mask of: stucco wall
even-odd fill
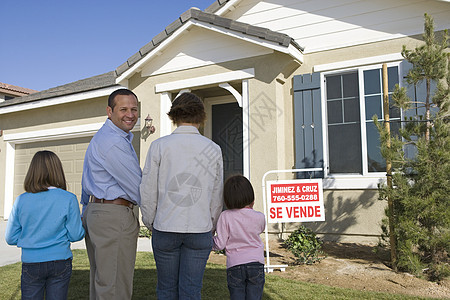
[[[285,238],[300,225],[304,225],[311,229],[325,240],[343,242],[373,243],[377,243],[381,234],[381,223],[384,216],[384,211],[387,205],[386,201],[378,200],[378,190],[325,190],[324,195],[325,222],[295,223],[289,223],[279,226],[274,226],[271,232],[280,237]]]
[[[107,97],[101,97],[92,99],[47,107],[44,107],[31,110],[26,110],[2,115],[0,122],[0,128],[3,128],[5,134],[19,133],[23,132],[49,129],[53,129],[57,127],[62,127],[80,125],[90,123],[103,122],[106,118]]]

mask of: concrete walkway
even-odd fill
[[[0,220],[0,266],[3,266],[21,261],[21,249],[15,246],[11,246],[6,243],[5,238],[5,234],[7,221]],[[152,252],[151,244],[151,240],[147,238],[139,238],[138,243],[137,252]],[[71,249],[85,249],[85,243],[84,239],[82,240],[71,244]]]

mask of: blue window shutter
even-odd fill
[[[312,168],[323,168],[322,125],[321,99],[320,84],[320,73],[314,73],[312,74],[307,74],[294,76],[293,80],[294,100],[294,123],[295,145],[295,169]],[[313,172],[312,174],[304,173],[299,173],[296,178],[323,178],[323,172]]]

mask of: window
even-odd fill
[[[386,167],[385,162],[380,152],[380,144],[378,132],[372,118],[376,114],[381,122],[383,118],[382,70],[381,66],[366,68],[325,75],[326,111],[329,174],[335,174],[361,174],[365,175],[371,172],[384,172]],[[396,65],[388,67],[388,85],[389,94],[390,96],[395,86],[399,81],[399,69]],[[391,123],[391,132],[398,132],[400,117],[400,109],[390,106],[389,111]]]

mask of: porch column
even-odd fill
[[[248,80],[246,79],[242,81],[242,108],[243,116],[242,114],[243,122],[243,175],[250,180],[250,138],[249,140],[250,135],[249,122],[250,118],[249,111],[249,87]]]
[[[14,188],[14,176],[15,154],[15,145],[7,141],[6,146],[6,154],[5,171],[6,169],[5,176],[5,181],[4,192],[5,190],[4,199],[4,219],[8,219],[13,206]]]
[[[170,119],[167,114],[170,110],[171,106],[171,100],[170,93],[168,92],[162,92],[160,98],[160,137],[168,135],[171,133],[171,123]]]

